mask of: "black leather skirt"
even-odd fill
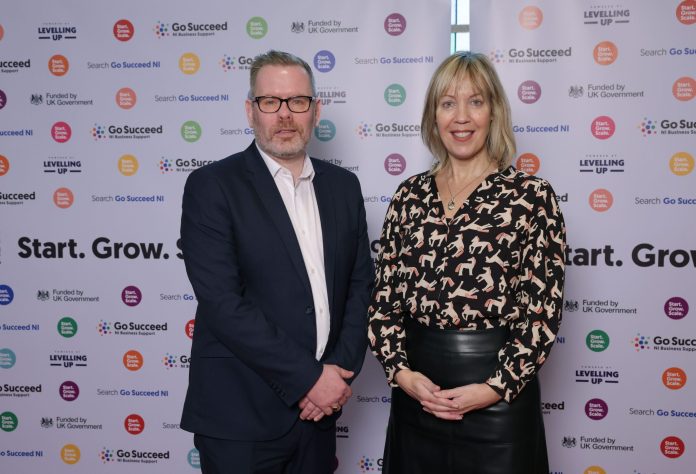
[[[545,474],[549,472],[538,381],[534,378],[510,404],[503,400],[487,408],[466,413],[461,421],[442,420],[424,411],[420,403],[398,388],[394,388],[382,471],[387,474]],[[412,321],[406,328],[406,348],[410,369],[423,373],[443,389],[484,382],[492,373],[498,361],[497,353],[507,340],[508,328],[461,332],[429,329]]]

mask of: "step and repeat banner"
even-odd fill
[[[549,362],[541,372],[544,411],[552,472],[568,474],[688,474],[696,472],[696,248],[696,175],[693,171],[696,149],[696,1],[618,2],[473,0],[471,21],[472,49],[486,53],[498,68],[511,103],[518,150],[517,167],[549,179],[559,195],[568,230],[567,271],[563,326]]]
[[[390,196],[401,180],[428,167],[431,159],[418,138],[423,95],[435,66],[449,54],[450,0],[420,1],[287,2],[278,0],[251,2],[210,1],[198,2],[144,1],[96,2],[39,0],[6,4],[0,12],[0,473],[121,472],[185,473],[198,471],[199,459],[190,434],[178,428],[186,386],[196,301],[186,276],[178,242],[181,198],[185,179],[192,170],[246,148],[254,136],[243,112],[252,57],[271,48],[294,52],[313,66],[323,109],[322,120],[314,132],[311,154],[355,172],[363,184],[371,238],[376,242]],[[368,356],[366,373],[356,385],[356,396],[338,425],[338,473],[351,474],[379,470],[388,407],[388,387],[372,356]]]
[[[355,172],[362,184],[374,253],[388,201],[400,181],[427,168],[432,160],[421,143],[419,125],[424,92],[433,69],[449,52],[450,4],[449,0],[384,2],[243,2],[207,1],[200,5],[160,1],[92,5],[74,0],[57,3],[41,0],[30,5],[17,3],[0,13],[0,471],[16,473],[73,472],[196,472],[200,463],[190,435],[178,427],[185,389],[196,301],[184,271],[178,242],[181,194],[188,172],[246,147],[252,138],[244,113],[250,62],[255,55],[272,48],[288,50],[306,59],[313,66],[324,111],[310,148],[311,154]],[[696,405],[692,377],[696,351],[696,327],[693,314],[696,253],[694,238],[696,105],[696,2],[624,2],[472,1],[472,46],[494,60],[510,97],[518,146],[517,167],[550,179],[560,197],[569,232],[567,287],[561,335],[542,373],[543,401],[552,472],[568,474],[690,474],[696,461]],[[337,474],[379,473],[391,395],[381,368],[369,354],[337,430]]]

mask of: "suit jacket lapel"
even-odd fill
[[[253,142],[246,150],[246,161],[253,187],[271,219],[277,229],[281,239],[299,276],[307,291],[311,294],[311,288],[301,251],[295,232],[279,191],[270,172]]]
[[[331,189],[331,184],[327,178],[324,168],[324,163],[318,160],[314,159],[313,164],[315,171],[315,176],[313,182],[318,206],[322,229],[325,273],[330,314],[334,315],[333,307],[335,263],[337,227],[334,197],[335,189]]]

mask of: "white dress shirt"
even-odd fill
[[[321,223],[314,188],[312,183],[315,173],[310,158],[305,156],[303,168],[296,184],[290,171],[274,160],[256,146],[270,172],[279,191],[293,226],[300,248],[310,283],[313,299],[315,314],[317,343],[315,357],[320,360],[324,352],[328,339],[330,328],[330,319],[327,286],[326,284]]]

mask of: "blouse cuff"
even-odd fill
[[[391,366],[386,369],[387,381],[388,385],[393,388],[399,387],[399,385],[396,381],[396,374],[400,371],[404,369],[410,369],[407,361],[402,361]]]

